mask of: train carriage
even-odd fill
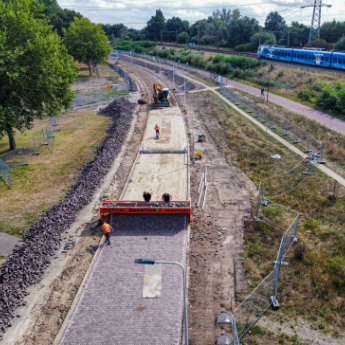
[[[321,50],[303,49],[291,49],[293,50],[293,54],[292,61],[294,62],[312,65],[320,66],[329,67],[331,63],[331,58],[332,52],[328,51]]]

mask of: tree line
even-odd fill
[[[58,114],[62,109],[67,109],[71,106],[74,96],[70,86],[76,79],[78,75],[78,69],[75,61],[87,64],[92,75],[91,65],[106,63],[108,55],[112,49],[108,43],[108,39],[101,24],[95,25],[75,11],[63,10],[58,6],[56,0],[0,0],[0,138],[5,135],[9,137],[10,150],[16,149],[15,130],[23,131],[32,128],[34,119]]]
[[[239,51],[256,51],[260,42],[263,44],[275,44],[296,47],[309,46],[330,49],[336,49],[345,50],[345,22],[340,22],[335,20],[323,23],[320,30],[320,39],[308,43],[310,28],[311,27],[293,20],[289,26],[282,16],[277,12],[270,12],[266,18],[264,26],[261,26],[258,21],[254,18],[242,15],[239,9],[231,10],[224,9],[215,11],[207,18],[198,21],[191,25],[188,21],[177,17],[166,19],[161,9],[157,9],[155,14],[147,21],[147,25],[141,30],[130,29],[126,29],[123,24],[109,25],[104,25],[103,27],[107,35],[114,34],[113,39],[117,38],[134,41],[141,40],[145,40],[182,43],[183,44],[193,43],[203,45],[212,45],[212,46],[233,48]]]

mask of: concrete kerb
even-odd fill
[[[288,142],[269,129],[261,123],[239,108],[223,96],[214,90],[210,90],[213,92],[225,102],[228,104],[238,112],[249,120],[262,130],[267,131],[268,134],[283,144],[292,151],[297,154],[303,158],[307,155],[301,151],[293,145]],[[345,179],[328,168],[322,165],[316,166],[323,172],[334,179],[338,181],[341,185],[345,186]]]

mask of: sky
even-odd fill
[[[58,0],[59,5],[63,8],[73,9],[89,19],[94,23],[111,24],[122,23],[129,28],[141,29],[151,17],[159,7],[162,11],[165,18],[179,17],[183,20],[187,20],[192,24],[197,21],[211,16],[213,11],[224,8],[232,10],[238,8],[242,15],[254,17],[263,25],[269,12],[274,11],[278,11],[284,18],[289,25],[293,21],[297,21],[305,24],[310,25],[313,7],[301,9],[300,7],[304,5],[312,5],[315,0],[292,0],[278,1],[266,0],[242,0],[239,5],[238,0],[221,1],[191,0],[176,1],[172,0],[161,0],[157,1],[149,0],[124,0],[120,1],[112,0]],[[325,4],[333,6],[330,8],[323,7],[322,10],[321,22],[330,21],[334,18],[339,21],[345,21],[345,7],[342,0],[326,0]]]

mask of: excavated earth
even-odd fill
[[[12,318],[21,316],[15,313],[17,308],[26,304],[24,297],[28,295],[27,288],[40,281],[45,270],[50,263],[50,259],[60,247],[64,231],[75,221],[79,211],[89,203],[95,189],[101,185],[103,179],[113,163],[114,159],[120,152],[129,130],[136,105],[123,98],[114,101],[100,113],[105,116],[110,116],[114,123],[109,127],[106,139],[96,148],[94,158],[82,167],[80,177],[71,187],[62,201],[48,210],[45,216],[35,223],[25,235],[24,244],[17,246],[6,262],[1,266],[0,285],[0,341],[5,330],[12,325]]]

